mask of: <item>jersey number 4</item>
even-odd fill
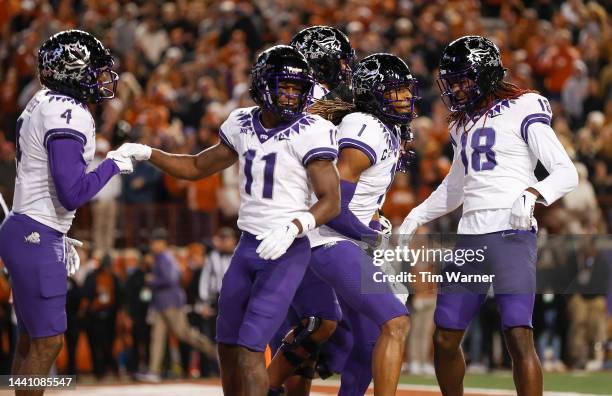
[[[271,199],[273,195],[273,191],[274,171],[276,159],[276,153],[269,153],[261,158],[265,163],[264,169],[263,198]],[[252,169],[256,154],[256,150],[247,150],[243,155],[245,158],[244,174],[246,179],[245,192],[251,196],[251,190],[253,179]]]
[[[492,148],[495,144],[496,138],[495,130],[491,128],[486,127],[477,129],[473,133],[470,143],[472,149],[471,162],[472,169],[475,171],[492,170],[497,165],[495,153]],[[466,152],[467,138],[467,132],[461,135],[461,159],[464,166],[465,175],[468,173],[468,160]]]

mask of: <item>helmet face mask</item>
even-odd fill
[[[41,84],[49,89],[74,98],[85,103],[97,103],[114,97],[117,83],[119,77],[112,69],[114,63],[109,50],[104,47],[101,42],[92,35],[86,32],[77,30],[69,30],[58,33],[51,37],[42,44],[38,52],[38,70]]]
[[[372,54],[358,63],[353,78],[353,90],[355,97],[355,104],[359,110],[373,114],[384,123],[391,125],[407,125],[417,116],[415,112],[415,104],[420,98],[418,94],[418,82],[412,75],[407,65],[399,58],[390,54]]]
[[[308,64],[303,55],[290,46],[278,45],[265,51],[260,55],[251,72],[252,80],[250,91],[251,96],[256,103],[265,110],[274,114],[283,122],[290,122],[302,114],[308,102],[309,96],[314,82]]]
[[[296,34],[291,41],[290,45],[294,47],[304,55],[308,62],[313,72],[314,78],[318,81],[329,85],[330,90],[335,88],[342,83],[350,86],[352,77],[352,72],[355,62],[355,52],[345,34],[333,27],[325,26],[314,26],[305,29]]]
[[[416,79],[412,79],[408,81],[402,81],[395,83],[390,83],[385,85],[385,89],[380,100],[382,104],[381,110],[385,113],[387,118],[397,120],[393,123],[402,125],[408,123],[417,116],[415,109],[415,102],[420,99],[418,89],[418,83]],[[378,91],[376,94],[381,95]]]
[[[459,111],[468,109],[480,101],[484,97],[485,93],[475,81],[478,81],[480,72],[471,68],[453,73],[440,74],[436,81],[441,92],[441,97],[443,102],[450,111]]]
[[[308,101],[308,95],[312,84],[300,78],[292,78],[288,75],[272,75],[267,81],[267,94],[270,98],[270,102],[271,106],[267,106],[267,109],[275,113],[281,120],[289,122],[299,116],[303,111]]]
[[[500,52],[496,45],[488,39],[480,36],[464,36],[448,44],[444,50],[440,63],[440,69],[437,81],[443,102],[451,112],[471,110],[486,97],[494,92],[498,85],[503,79],[506,70],[502,66]]]
[[[80,84],[90,92],[91,97],[96,104],[104,100],[105,100],[114,98],[119,78],[118,74],[112,70],[112,63],[107,66],[100,68],[94,69],[92,80],[96,80],[93,82],[84,82]]]

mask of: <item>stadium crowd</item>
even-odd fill
[[[410,173],[397,175],[382,210],[397,227],[407,213],[435,189],[449,170],[452,153],[446,121],[447,112],[436,85],[437,63],[443,47],[454,38],[467,34],[480,34],[491,38],[500,47],[509,79],[521,86],[537,89],[550,100],[554,112],[553,127],[581,175],[579,187],[554,206],[538,209],[540,236],[559,245],[542,243],[540,268],[570,265],[588,273],[585,288],[566,295],[550,293],[539,296],[535,319],[539,351],[546,370],[563,370],[567,367],[601,369],[612,331],[606,320],[612,316],[612,299],[606,300],[605,285],[589,294],[588,282],[606,279],[593,269],[610,267],[612,216],[612,21],[604,6],[593,1],[491,0],[425,1],[349,0],[159,1],[0,0],[0,79],[3,89],[0,95],[0,191],[10,205],[15,174],[15,120],[38,87],[36,50],[42,41],[59,30],[78,28],[94,33],[112,51],[120,78],[117,97],[95,108],[98,158],[102,161],[107,151],[125,141],[139,142],[177,153],[196,153],[218,142],[217,129],[232,109],[249,105],[249,69],[256,53],[274,43],[286,43],[303,27],[321,24],[337,26],[347,33],[359,58],[375,52],[391,52],[406,60],[420,83],[419,117],[414,122],[416,160]],[[87,207],[80,209],[71,235],[91,242],[81,249],[83,268],[71,285],[67,303],[69,315],[68,353],[62,368],[72,373],[92,370],[101,378],[107,369],[136,373],[148,363],[151,318],[148,309],[151,291],[145,279],[155,259],[149,247],[151,232],[158,227],[166,228],[186,295],[190,322],[209,337],[214,337],[215,298],[223,266],[217,262],[213,276],[200,280],[203,269],[230,254],[236,242],[235,221],[239,204],[236,167],[200,181],[177,181],[144,162],[137,163],[133,174],[114,179]],[[495,355],[496,312],[493,305],[473,324],[466,342],[468,359],[473,369],[507,366],[509,358]],[[181,364],[183,374],[216,375],[215,364],[172,338],[167,359]],[[0,275],[0,333],[1,373],[8,372],[11,325],[8,284]],[[431,323],[436,296],[426,288],[412,294],[410,301],[415,323]],[[415,373],[432,373],[430,351],[411,347],[406,368]],[[456,231],[457,213],[444,217],[420,233]],[[429,345],[432,328],[425,326],[413,329],[409,345]],[[88,344],[79,340],[79,329],[85,330],[93,342],[89,358],[75,359]],[[587,242],[575,243],[571,256],[562,236],[591,235]]]

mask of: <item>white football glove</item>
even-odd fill
[[[129,174],[133,172],[133,166],[132,161],[129,156],[125,156],[117,151],[108,151],[106,158],[112,160],[117,165],[119,169],[121,174]]]
[[[512,229],[521,230],[529,230],[532,228],[534,220],[533,214],[535,205],[537,198],[534,194],[526,190],[516,199],[512,207],[510,218],[510,224]]]
[[[84,245],[81,241],[67,237],[64,238],[65,244],[65,256],[66,268],[68,276],[72,276],[76,274],[80,267],[80,258],[76,249],[76,247],[81,247]]]
[[[149,160],[151,156],[152,150],[150,146],[142,144],[132,143],[126,143],[122,145],[116,150],[120,153],[137,161],[142,161]]]
[[[399,246],[408,246],[416,231],[419,225],[415,220],[406,217],[399,230]]]
[[[266,232],[257,236],[255,239],[263,241],[257,247],[256,252],[262,259],[269,260],[275,260],[284,254],[297,236],[299,232],[298,228],[292,221],[290,223],[281,227]]]
[[[391,222],[390,221],[390,220],[383,216],[379,216],[378,220],[381,226],[381,233],[387,235],[391,235],[393,227]]]

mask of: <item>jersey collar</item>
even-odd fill
[[[313,123],[313,119],[306,114],[302,114],[295,120],[290,123],[285,123],[270,129],[266,129],[261,123],[261,109],[257,108],[253,110],[252,117],[253,128],[259,140],[262,144],[271,139],[280,140],[288,139],[291,134],[300,134],[300,127],[310,125]]]

